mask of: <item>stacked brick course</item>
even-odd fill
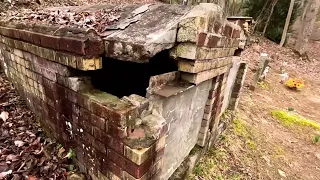
[[[81,29],[53,27],[0,22],[0,65],[19,92],[26,100],[27,104],[36,114],[46,131],[65,146],[75,150],[77,162],[82,170],[87,173],[94,179],[126,179],[131,180],[140,179],[144,180],[161,178],[163,171],[169,172],[168,168],[163,170],[163,163],[165,154],[171,123],[182,122],[180,117],[172,116],[171,122],[163,118],[156,107],[159,100],[166,100],[167,105],[171,103],[169,98],[194,88],[186,94],[198,101],[197,95],[203,96],[200,103],[202,107],[195,107],[192,115],[187,116],[195,119],[189,120],[202,125],[200,131],[194,133],[199,135],[187,146],[192,148],[196,143],[203,147],[213,138],[218,125],[229,71],[232,65],[232,58],[239,45],[239,39],[242,31],[240,27],[225,20],[219,7],[211,4],[206,4],[192,7],[168,5],[156,5],[144,14],[143,18],[133,26],[108,37],[102,38],[94,32]],[[170,49],[170,53],[177,61],[179,72],[169,73],[151,77],[148,91],[148,99],[134,94],[120,99],[110,94],[94,89],[88,72],[103,69],[102,60],[106,56],[124,58],[118,60],[125,60],[135,62],[147,62],[148,57],[164,49]],[[153,15],[152,10],[162,14],[176,17],[166,26],[160,23],[158,17]],[[155,33],[146,31],[136,36],[134,29],[147,29],[146,24],[155,24],[161,27],[151,27],[160,31]],[[160,97],[156,99],[149,98],[153,96],[156,90]],[[171,81],[178,81],[179,86],[172,87]],[[184,12],[183,14],[169,13],[165,10],[170,8],[170,12]],[[177,167],[177,163],[169,170],[173,172]],[[131,12],[123,12],[126,16],[131,17]],[[175,162],[184,161],[179,156]],[[181,129],[186,133],[190,129]],[[199,122],[196,115],[203,120]],[[127,9],[134,10],[135,6]],[[131,34],[136,37],[130,39]],[[238,97],[238,93],[231,97]],[[207,99],[206,104],[202,99]],[[166,174],[166,180],[170,174]]]
[[[205,81],[212,79],[212,85],[206,105],[201,129],[200,130],[198,138],[198,145],[204,147],[208,142],[209,138],[208,134],[214,134],[213,132],[217,130],[221,113],[224,92],[229,72],[232,65],[232,59],[236,51],[239,47],[240,40],[241,28],[235,24],[224,20],[219,13],[210,15],[208,19],[206,15],[202,16],[195,16],[191,13],[186,16],[188,17],[179,24],[179,29],[177,37],[178,45],[172,50],[171,55],[178,60],[179,71],[181,71],[181,78],[186,81],[197,85]]]
[[[92,177],[99,179],[107,178],[112,179],[148,179],[159,171],[161,164],[161,158],[163,154],[165,142],[164,138],[152,141],[150,147],[138,149],[128,142],[126,145],[126,139],[131,139],[132,133],[127,133],[127,127],[138,115],[140,111],[147,108],[149,106],[135,106],[130,103],[119,99],[109,94],[92,89],[90,83],[90,77],[82,76],[77,76],[80,72],[76,69],[87,70],[91,68],[77,68],[71,65],[66,62],[54,61],[55,56],[46,58],[48,51],[51,55],[57,51],[47,49],[7,37],[1,30],[0,57],[1,67],[5,70],[6,74],[13,83],[23,97],[25,98],[28,105],[36,114],[43,126],[50,135],[57,139],[67,147],[75,149],[78,161],[83,170],[91,174]],[[87,61],[82,57],[69,54],[61,57],[68,59],[79,58],[78,61]],[[39,52],[31,51],[29,46],[35,47],[41,51]],[[166,130],[162,129],[160,136],[164,137]],[[20,43],[24,46],[15,46]],[[45,49],[45,53],[40,53]],[[101,61],[98,57],[96,60]]]

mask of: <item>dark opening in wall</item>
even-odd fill
[[[239,49],[241,48],[237,49],[236,48],[234,55],[235,56],[241,56],[241,54],[243,50],[244,49]]]
[[[119,97],[128,96],[132,94],[136,94],[142,96],[146,96],[146,90],[149,84],[149,80],[151,76],[157,75],[178,70],[177,66],[175,62],[169,55],[169,50],[165,50],[152,57],[149,61],[149,63],[139,63],[117,60],[116,59],[104,58],[102,62],[103,64],[103,69],[97,70],[92,72],[91,76],[92,84],[95,88]]]

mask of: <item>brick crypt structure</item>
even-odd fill
[[[67,148],[72,148],[76,153],[77,162],[82,171],[88,174],[94,179],[126,179],[130,180],[141,179],[169,179],[195,146],[206,149],[211,147],[219,134],[218,129],[220,116],[229,108],[235,110],[247,66],[236,57],[239,53],[244,32],[237,20],[228,21],[219,6],[207,3],[194,6],[188,6],[164,4],[131,5],[115,6],[101,4],[81,7],[59,7],[46,9],[36,12],[23,12],[21,16],[3,16],[0,23],[0,64],[8,77],[40,121],[42,126],[48,134],[56,139]],[[81,17],[91,17],[102,12],[108,13],[109,19],[104,22],[109,24],[104,27],[94,23],[106,17],[95,17],[95,20]],[[82,22],[62,26],[63,19],[71,18],[70,14],[80,19],[69,19],[70,22]],[[84,23],[88,26],[78,26]]]

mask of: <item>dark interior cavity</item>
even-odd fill
[[[241,54],[243,50],[239,48],[235,50],[234,56],[241,56]]]
[[[169,56],[169,50],[165,50],[152,57],[149,61],[149,63],[138,63],[107,58],[103,58],[103,69],[92,71],[90,77],[91,75],[92,84],[95,88],[108,93],[116,96],[120,98],[124,96],[128,96],[132,94],[136,94],[142,96],[146,96],[146,90],[149,85],[149,80],[151,76],[157,75],[178,70],[176,62]]]

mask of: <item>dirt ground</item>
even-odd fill
[[[217,145],[204,157],[196,168],[190,179],[202,179],[206,180],[221,179],[287,179],[316,180],[320,180],[320,142],[316,143],[315,138],[319,136],[320,132],[308,127],[303,127],[300,125],[286,125],[271,116],[271,111],[276,110],[286,110],[288,108],[294,108],[297,113],[306,118],[320,123],[320,70],[319,66],[320,58],[319,53],[320,43],[315,42],[310,44],[311,51],[309,55],[309,61],[300,58],[289,49],[285,48],[279,48],[278,45],[263,39],[259,45],[255,45],[245,51],[242,55],[242,59],[249,62],[249,69],[239,105],[236,118],[221,137]],[[253,72],[257,65],[260,53],[268,53],[273,59],[270,64],[271,68],[265,82],[253,92],[249,90],[248,85],[252,82]],[[282,69],[286,70],[290,77],[298,77],[305,80],[306,87],[300,91],[296,91],[290,90],[280,83]]]

